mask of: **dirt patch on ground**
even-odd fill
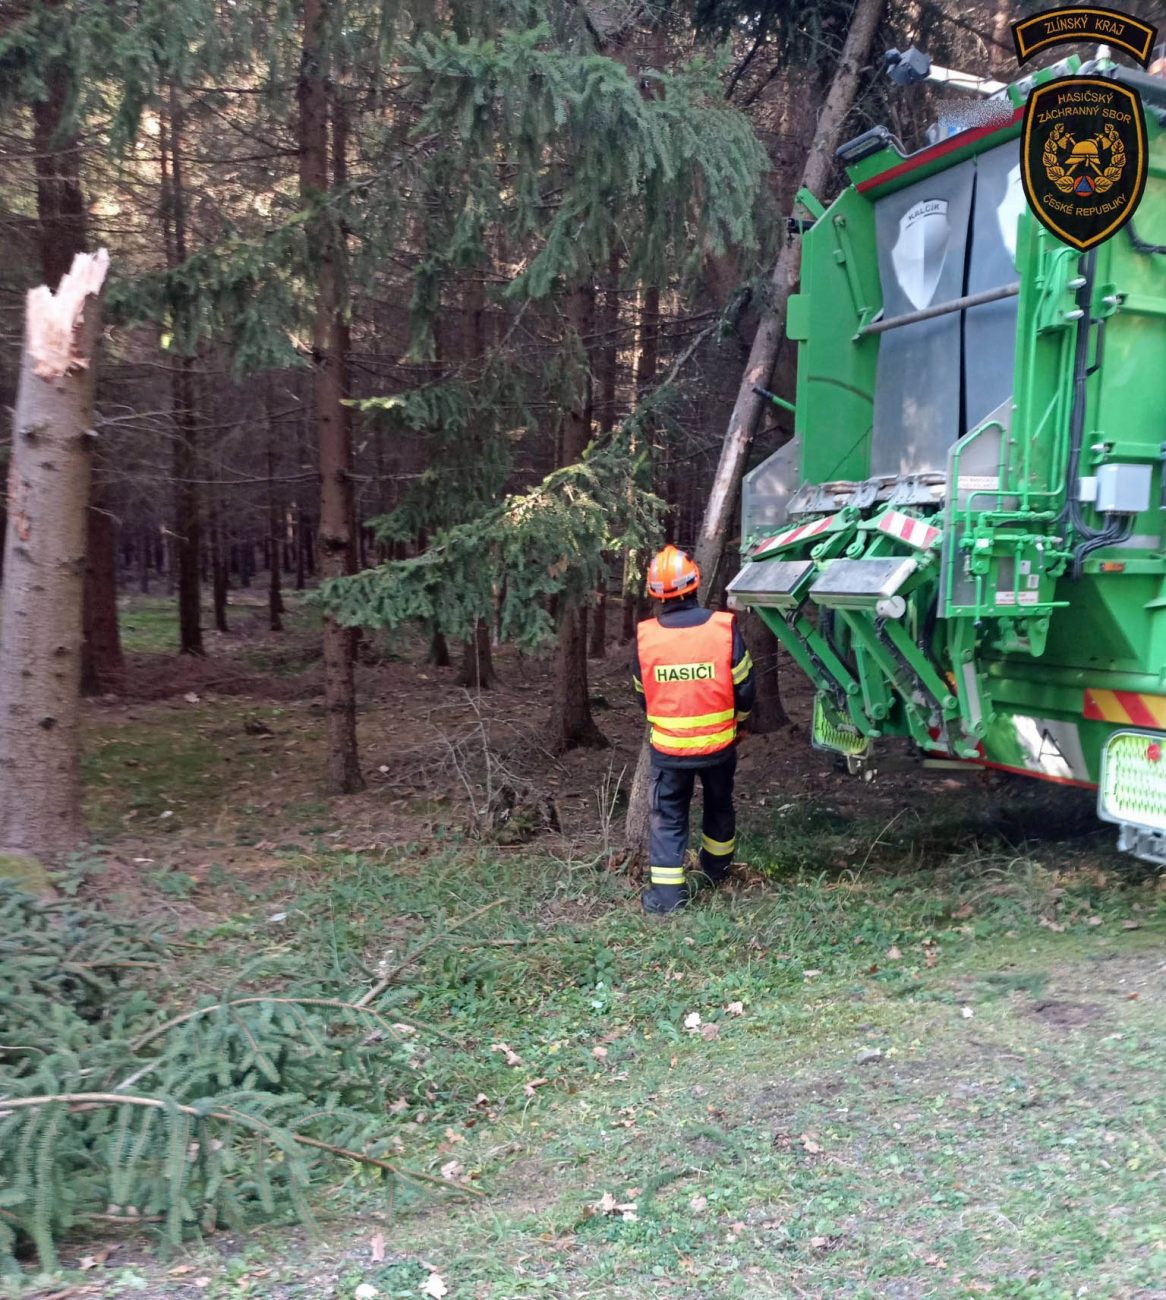
[[[1062,1030],[1082,1029],[1092,1025],[1105,1014],[1102,1008],[1095,1004],[1053,1000],[1042,1000],[1032,1005],[1028,1012],[1043,1024],[1050,1027]]]

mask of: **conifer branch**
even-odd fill
[[[421,955],[452,931],[476,919],[487,912],[501,905],[504,900],[498,899],[452,922],[441,932],[432,936],[408,954],[373,987],[358,999],[355,1006],[361,1009],[382,994],[399,974],[416,960]]]
[[[371,1016],[379,1021],[391,1033],[398,1037],[392,1025],[383,1015],[367,1005],[363,999],[355,1003],[330,998],[253,995],[246,997],[215,1003],[183,1013],[141,1036],[131,1046],[131,1050],[136,1053],[149,1043],[173,1029],[190,1021],[218,1010],[245,1005],[261,1004],[318,1006],[351,1011]],[[451,1037],[433,1027],[403,1015],[397,1015],[397,1021],[410,1027],[430,1032],[449,1041]]]
[[[96,1092],[65,1093],[0,1100],[0,1118],[17,1109],[39,1108],[54,1105],[65,1105],[74,1113],[105,1106],[127,1105],[177,1113],[199,1119],[213,1119],[238,1125],[267,1137],[275,1137],[277,1129],[244,1112],[215,1109],[207,1110],[155,1097]],[[402,1168],[378,1157],[308,1137],[290,1130],[283,1130],[283,1134],[299,1145],[325,1151],[336,1156],[379,1168],[401,1179],[440,1187],[447,1191],[452,1190],[466,1191],[477,1196],[483,1195],[479,1190],[438,1177]]]

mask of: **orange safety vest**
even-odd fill
[[[735,742],[737,731],[732,665],[734,614],[715,611],[707,622],[697,627],[666,627],[654,618],[638,624],[637,638],[641,680],[646,699],[651,745],[660,753],[678,757],[699,757],[723,751]]]

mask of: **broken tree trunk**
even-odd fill
[[[755,384],[768,388],[785,332],[789,296],[797,279],[801,249],[796,240],[784,244],[769,282],[769,304],[761,317],[723,443],[722,450],[697,541],[695,557],[702,571],[701,599],[705,604],[714,590],[750,447],[768,400],[753,392]],[[885,5],[885,0],[857,0],[842,55],[818,119],[816,131],[802,174],[802,187],[819,196],[826,190],[842,130],[857,93],[860,71],[867,60]]]
[[[72,848],[83,834],[78,763],[79,692],[82,609],[94,398],[94,356],[100,331],[101,299],[108,266],[108,253],[78,254],[55,294],[44,285],[30,292],[26,303],[25,338],[14,418],[4,562],[5,584],[0,623],[0,858],[48,859]]]

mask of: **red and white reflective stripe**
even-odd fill
[[[916,548],[923,549],[931,545],[940,534],[940,530],[914,517],[898,511],[888,511],[878,520],[877,529]]]
[[[794,528],[784,533],[773,536],[759,543],[754,549],[754,555],[759,554],[780,546],[785,546],[797,541],[816,536],[824,531],[836,520],[837,516],[833,515]]]

